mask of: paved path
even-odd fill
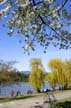
[[[18,100],[4,103],[0,103],[0,108],[29,108],[35,104],[36,102],[40,102],[38,103],[42,104],[44,100],[42,95],[41,97],[40,95],[40,97],[36,97],[22,100]],[[71,97],[71,91],[67,92],[69,91],[66,92],[55,94],[55,97],[57,100]]]

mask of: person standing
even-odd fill
[[[11,96],[14,96],[14,90],[11,90]]]

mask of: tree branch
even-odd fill
[[[63,8],[66,4],[68,1],[69,0],[65,0],[65,1],[59,8],[55,10],[55,13],[60,11],[62,8],[63,10]],[[47,15],[49,16],[53,15],[52,14],[52,12]]]
[[[67,4],[68,0],[65,0],[65,1],[58,10],[59,11],[63,8],[65,8],[63,7]]]
[[[31,0],[33,1],[33,6],[35,6],[43,3],[43,1],[41,1],[37,3],[35,3],[35,0]]]
[[[35,6],[36,5],[35,0],[31,0],[33,1],[33,5]]]
[[[49,27],[49,28],[57,34],[57,38],[59,38],[65,40],[67,42],[69,41],[65,38],[54,29],[53,27],[49,26],[50,25],[46,23],[40,14],[39,15],[40,20],[41,18],[42,23]],[[65,1],[58,10],[54,11],[56,12],[59,12],[66,4],[68,1],[69,0],[65,0]],[[33,5],[36,6],[37,4],[36,5],[35,0],[31,0],[33,1]],[[42,2],[37,3],[40,4]],[[50,16],[52,14],[51,12]]]
[[[39,15],[39,16],[43,24],[45,24],[47,26],[56,33],[58,38],[60,38],[61,40],[61,38],[67,42],[68,42],[68,40],[58,33],[55,29],[50,26],[48,26],[50,25],[46,23],[40,14]],[[61,37],[59,37],[59,36],[60,36]]]

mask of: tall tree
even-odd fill
[[[64,65],[64,70],[66,71],[68,78],[68,82],[70,85],[71,81],[71,59],[69,60],[65,60]]]
[[[50,73],[46,76],[46,81],[48,81],[48,82],[54,91],[57,83],[57,76],[56,72],[52,72]]]
[[[14,67],[14,63],[15,65],[16,61],[6,61],[0,60],[0,71],[5,71],[3,72],[7,71],[7,72],[11,71],[15,69]]]
[[[31,61],[31,72],[29,78],[29,80],[32,85],[37,91],[38,92],[40,92],[41,88],[44,83],[45,78],[45,74],[44,71],[43,66],[40,59],[38,58],[33,58]]]
[[[0,60],[0,85],[3,84],[3,85],[9,83],[11,83],[13,80],[11,76],[12,71],[13,72],[17,72],[16,71],[14,67],[14,63],[15,65],[16,61],[6,61]]]
[[[0,9],[0,18],[4,17],[9,16],[7,20],[8,27],[10,30],[11,31],[7,33],[11,36],[13,34],[16,29],[14,28],[18,28],[17,31],[18,34],[22,34],[24,35],[24,39],[25,45],[23,47],[25,51],[29,51],[29,49],[35,50],[35,47],[37,44],[38,43],[45,48],[43,49],[46,50],[49,45],[49,44],[53,44],[55,47],[59,45],[59,48],[67,48],[65,49],[71,48],[71,33],[68,29],[70,26],[71,28],[71,0],[0,0],[0,4],[1,8]],[[20,40],[20,42],[22,41],[24,40]],[[4,24],[3,25],[4,27]]]
[[[55,71],[56,75],[55,73],[56,76],[57,82],[60,86],[61,84],[63,89],[64,88],[67,87],[68,81],[67,73],[64,71],[64,65],[62,60],[60,59],[53,59],[49,61],[49,64],[48,64],[51,69],[53,76],[54,74]],[[53,78],[54,78],[55,77],[53,77]]]

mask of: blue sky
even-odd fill
[[[53,46],[48,47],[47,52],[45,55],[43,52],[43,48],[38,45],[37,46],[36,50],[35,52],[31,52],[31,53],[30,55],[24,54],[24,52],[22,48],[21,47],[22,45],[18,42],[19,40],[19,38],[17,34],[16,33],[11,37],[10,38],[7,34],[8,29],[6,28],[4,28],[0,26],[0,39],[1,37],[0,44],[0,59],[7,60],[7,61],[14,60],[18,61],[18,62],[15,66],[18,70],[22,71],[23,70],[30,70],[30,59],[35,57],[37,58],[41,58],[42,60],[42,62],[46,71],[47,71],[48,73],[49,69],[47,65],[50,59],[57,58],[61,58],[62,60],[69,59],[71,58],[71,52],[70,48],[69,50],[60,50],[57,48],[51,47]],[[2,23],[0,20],[0,24]]]
[[[30,70],[30,62],[31,58],[41,58],[43,64],[46,71],[48,72],[50,71],[47,65],[50,59],[57,58],[61,58],[63,60],[67,59],[71,59],[71,52],[70,48],[69,50],[60,50],[57,48],[52,47],[52,44],[49,48],[48,46],[47,52],[45,55],[43,52],[43,48],[41,47],[37,44],[36,51],[34,52],[29,52],[31,53],[30,55],[24,54],[24,52],[22,48],[22,46],[19,42],[20,36],[15,33],[14,34],[12,37],[9,37],[7,34],[8,28],[6,27],[4,28],[1,26],[3,22],[6,22],[7,17],[6,19],[0,20],[0,59],[2,59],[6,61],[11,61],[15,60],[19,62],[15,65],[16,68],[21,71]]]

